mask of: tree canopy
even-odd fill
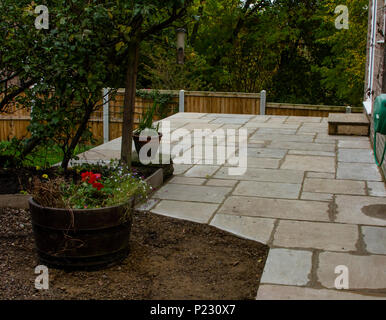
[[[185,89],[225,91],[258,92],[263,89],[267,90],[269,101],[278,102],[318,104],[328,104],[361,106],[365,69],[368,16],[368,0],[276,0],[272,1],[256,0],[245,1],[237,0],[196,0],[189,9],[189,14],[185,20],[185,26],[188,32],[188,45],[185,67],[179,69],[175,64],[175,30],[167,30],[157,37],[143,45],[143,55],[141,61],[142,74],[139,75],[139,86],[145,88],[154,87],[166,89]],[[347,5],[349,13],[349,29],[337,29],[334,24],[338,16],[334,12],[337,5]],[[171,80],[170,75],[179,72]]]

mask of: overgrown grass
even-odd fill
[[[63,158],[63,152],[59,146],[56,145],[48,147],[41,147],[36,150],[32,155],[27,156],[26,161],[30,163],[32,167],[33,166],[47,167],[61,162]],[[75,149],[75,154],[77,155],[87,151],[93,148],[93,145],[78,145]]]

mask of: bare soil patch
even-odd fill
[[[35,275],[33,270],[39,263],[35,254],[31,223],[28,210],[0,209],[0,299],[177,299],[254,299],[256,294],[268,251],[267,246],[255,242],[242,239],[208,226],[145,213],[135,213],[131,241],[131,251],[128,257],[121,263],[104,270],[88,272],[84,271],[68,272],[60,270],[50,269],[50,290],[37,291],[34,286]]]

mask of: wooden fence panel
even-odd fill
[[[185,112],[210,113],[237,114],[260,114],[260,94],[211,92],[185,91]],[[345,107],[339,106],[308,105],[276,103],[267,103],[266,114],[270,115],[303,116],[328,117],[329,113],[336,112],[345,113]],[[14,112],[10,114],[0,114],[0,140],[5,140],[15,137],[22,138],[29,135],[27,129],[29,123],[30,109],[18,109],[14,106],[12,106]],[[110,140],[120,137],[122,132],[122,126],[124,98],[124,89],[119,89],[114,100],[109,101],[109,138]],[[89,125],[95,140],[99,142],[103,142],[103,107],[100,101],[101,107],[96,111],[92,115]],[[137,128],[143,110],[153,106],[153,101],[148,99],[137,97],[136,102],[134,118],[134,127]],[[178,104],[179,91],[174,91],[160,90],[161,93],[169,93],[173,95],[173,99],[169,109],[173,110]],[[353,112],[362,112],[362,108],[353,108]],[[159,120],[156,116],[153,120]],[[174,114],[171,111],[169,115]]]
[[[328,117],[329,113],[346,113],[346,107],[342,106],[337,106],[315,105],[288,104],[278,103],[267,103],[266,112],[267,115],[290,116],[297,116],[320,117]],[[358,113],[363,112],[363,108],[353,108],[351,112]]]
[[[260,94],[233,93],[211,92],[192,92],[187,91],[185,94],[185,112],[210,113],[237,114],[260,114]]]

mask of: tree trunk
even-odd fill
[[[132,155],[132,138],[134,119],[135,102],[136,94],[136,85],[138,68],[139,50],[139,41],[134,41],[129,43],[128,54],[128,65],[125,88],[122,132],[121,161],[125,164],[131,167]]]
[[[191,44],[194,45],[195,43],[198,32],[198,31],[202,18],[204,6],[204,0],[200,0],[200,6],[198,10],[198,13],[199,19],[194,25],[191,37]]]
[[[92,113],[94,109],[94,104],[89,102],[86,106],[85,114],[84,115],[82,121],[79,126],[74,137],[71,142],[66,151],[65,153],[64,151],[64,156],[62,161],[61,166],[65,171],[67,171],[69,162],[70,161],[74,151],[87,127],[89,121]]]
[[[30,154],[35,148],[36,147],[42,142],[42,139],[39,137],[31,137],[27,142],[22,151],[22,155],[21,153],[22,158],[24,158]]]

